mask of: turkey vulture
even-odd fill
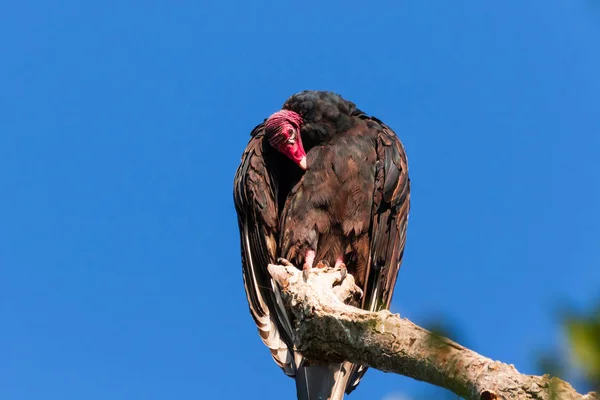
[[[243,278],[250,311],[265,345],[270,349],[273,359],[288,376],[295,377],[298,400],[339,400],[356,388],[367,368],[347,362],[327,365],[312,365],[295,352],[291,341],[292,321],[281,301],[277,287],[267,271],[268,264],[284,258],[307,271],[316,266],[335,265],[353,275],[357,284],[363,291],[362,308],[374,311],[389,307],[403,255],[410,202],[410,187],[406,154],[400,141],[392,130],[381,121],[362,112],[351,102],[332,92],[318,91],[304,91],[289,97],[280,110],[255,127],[236,173],[234,184],[234,198],[240,232]]]

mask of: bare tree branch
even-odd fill
[[[315,361],[339,361],[346,360],[388,372],[393,372],[445,388],[469,400],[520,399],[600,400],[600,395],[594,392],[584,395],[578,394],[571,385],[555,377],[523,375],[512,366],[482,356],[448,339],[432,333],[386,310],[375,313],[366,311],[346,304],[355,302],[361,295],[360,290],[354,283],[354,278],[350,274],[340,284],[341,276],[340,271],[335,269],[312,270],[306,283],[302,276],[302,272],[292,266],[269,265],[269,272],[280,287],[283,300],[295,318],[294,346],[306,357]]]

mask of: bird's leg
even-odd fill
[[[312,268],[316,254],[315,255],[315,251],[311,250],[310,250],[306,252],[304,265],[303,266],[303,275],[304,281],[307,281],[309,273]]]
[[[278,257],[277,262],[279,265],[287,266],[289,267],[294,266],[291,262],[284,258],[279,258]]]
[[[346,265],[341,258],[337,258],[336,262],[334,267],[335,269],[340,268],[341,278],[340,282],[341,282],[346,278],[347,274],[347,269]]]

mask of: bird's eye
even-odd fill
[[[288,132],[289,138],[288,136],[287,142],[288,144],[292,144],[295,143],[296,138],[296,134],[294,130],[293,129],[289,129]]]

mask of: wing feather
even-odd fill
[[[268,171],[264,154],[264,125],[260,124],[254,129],[235,176],[234,183],[234,201],[238,217],[242,260],[243,281],[251,314],[257,326],[261,339],[270,350],[274,360],[288,375],[293,376],[296,369],[293,354],[290,350],[292,346],[291,337],[291,326],[278,294],[278,288],[272,280],[267,270],[268,263],[275,263],[278,232],[278,205],[276,199],[276,184]]]
[[[372,234],[370,262],[366,286],[365,304],[373,304],[374,308],[368,307],[372,311],[377,311],[389,307],[391,302],[396,278],[402,262],[406,240],[406,234],[410,204],[410,180],[408,174],[408,165],[406,153],[402,144],[392,129],[374,117],[368,118],[378,123],[382,128],[379,133],[377,147],[378,161],[372,218]],[[377,300],[368,298],[370,293],[376,293]]]
[[[406,234],[410,204],[410,180],[408,174],[408,165],[406,153],[402,144],[392,129],[376,118],[367,116],[363,114],[360,118],[377,123],[380,127],[377,139],[377,163],[373,206],[372,213],[370,255],[366,279],[363,302],[363,308],[372,311],[377,311],[389,308],[392,298],[397,276],[402,262],[406,240]],[[347,394],[354,390],[367,370],[365,366],[354,365],[346,390]]]

